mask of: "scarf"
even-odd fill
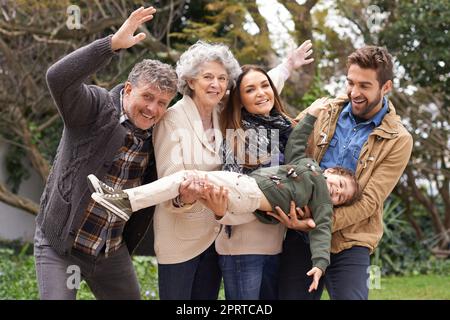
[[[241,124],[245,134],[244,158],[240,155],[234,153],[239,153],[234,146],[234,141],[224,141],[224,163],[223,170],[248,174],[261,167],[267,167],[284,164],[284,152],[289,136],[293,129],[291,122],[274,108],[273,108],[268,116],[249,113],[244,107],[242,110],[242,120]],[[239,138],[238,145],[243,142],[243,139]]]

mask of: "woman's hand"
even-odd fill
[[[296,206],[294,201],[291,201],[290,209],[290,213],[287,215],[279,206],[275,207],[278,214],[271,212],[267,212],[267,214],[275,218],[288,228],[300,231],[308,232],[316,226],[314,221],[311,217],[310,211],[308,207],[305,207],[305,212],[301,209]]]
[[[204,192],[200,202],[215,213],[216,218],[220,218],[224,216],[227,210],[228,204],[228,189],[226,189],[222,186],[219,188],[212,184],[207,183],[204,188]]]
[[[311,40],[307,40],[304,42],[297,48],[293,51],[288,54],[288,57],[286,62],[287,66],[287,67],[291,73],[294,69],[295,70],[304,65],[312,63],[315,60],[312,58],[306,59],[312,54],[313,50],[311,49],[312,45]]]
[[[134,36],[134,34],[139,27],[144,23],[152,19],[156,9],[152,7],[145,8],[141,6],[140,8],[131,13],[127,20],[123,23],[119,30],[114,34],[112,38],[111,45],[113,51],[129,48],[133,46],[139,42],[145,39],[146,35],[142,32]]]

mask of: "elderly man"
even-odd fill
[[[110,91],[97,86],[83,84],[86,79],[108,63],[118,50],[131,47],[145,38],[145,33],[134,34],[140,25],[152,19],[156,10],[152,7],[146,8],[142,7],[134,11],[115,34],[96,41],[71,53],[53,65],[47,72],[48,86],[64,123],[64,129],[50,175],[42,196],[35,237],[35,261],[41,299],[76,299],[78,279],[85,279],[97,299],[140,299],[139,286],[130,255],[144,235],[152,220],[153,208],[142,211],[126,224],[90,200],[90,193],[85,176],[94,172],[112,187],[119,188],[135,187],[155,179],[155,166],[152,141],[152,128],[162,117],[176,92],[177,77],[172,67],[155,60],[144,60],[134,66],[125,83],[117,86]]]

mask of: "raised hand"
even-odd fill
[[[119,30],[114,34],[112,38],[112,42],[111,46],[113,51],[121,49],[129,48],[133,46],[139,42],[145,39],[146,35],[142,32],[134,36],[134,34],[139,27],[144,23],[152,19],[156,9],[152,7],[145,8],[141,6],[140,8],[131,13],[127,20],[123,23]]]
[[[310,63],[314,61],[314,59],[312,58],[306,59],[313,53],[311,40],[307,40],[304,42],[297,48],[290,53],[288,55],[286,63],[290,71],[294,70],[302,66]]]

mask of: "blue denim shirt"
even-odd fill
[[[356,172],[357,162],[362,147],[367,140],[369,135],[375,127],[379,126],[388,110],[388,100],[383,96],[383,106],[381,110],[370,119],[363,122],[357,123],[352,113],[351,101],[343,109],[338,119],[336,129],[329,146],[320,164],[321,168],[324,170],[328,168],[338,166],[353,170],[353,172]]]

